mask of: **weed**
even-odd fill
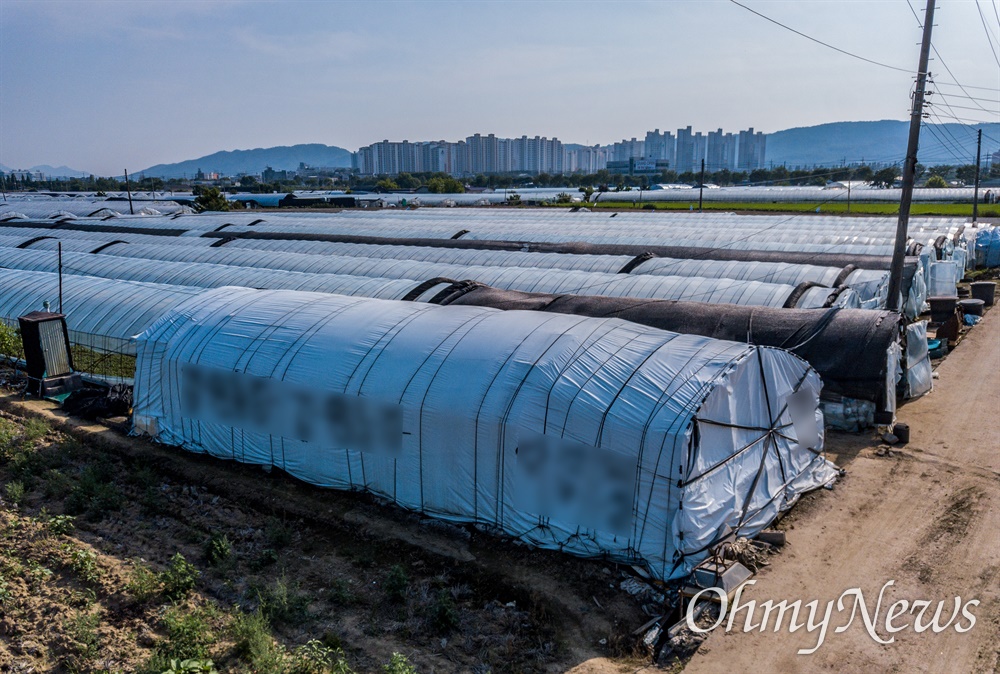
[[[312,640],[294,650],[287,670],[288,674],[325,674],[329,672],[336,674],[353,674],[353,670],[347,664],[344,653],[340,648],[330,648],[317,640]]]
[[[259,610],[252,613],[237,612],[234,616],[230,627],[237,657],[249,663],[254,670],[261,672],[282,671],[285,659],[285,653],[283,648],[275,642],[270,633],[267,619]]]
[[[25,494],[25,487],[23,482],[15,480],[7,483],[5,486],[5,493],[9,501],[16,506],[23,502]]]
[[[182,554],[177,553],[171,558],[169,568],[160,574],[159,579],[162,584],[164,594],[170,599],[175,600],[182,599],[194,589],[197,579],[200,574],[196,567],[187,561]]]
[[[436,600],[431,607],[430,614],[431,621],[435,628],[442,632],[448,632],[458,626],[459,622],[459,616],[452,597],[450,593],[447,589],[442,589],[438,592]]]
[[[63,550],[69,552],[69,561],[67,565],[81,580],[88,584],[93,585],[97,583],[100,579],[101,573],[97,563],[97,559],[96,555],[93,551],[80,548],[75,548],[69,544],[62,545]]]
[[[399,565],[394,565],[391,568],[384,582],[383,587],[388,598],[392,601],[399,603],[405,601],[409,585],[409,579],[404,569]]]
[[[211,566],[219,566],[228,560],[232,554],[232,546],[226,535],[212,534],[206,544],[205,556],[207,563]]]
[[[75,617],[69,620],[65,626],[68,634],[74,642],[73,649],[82,659],[87,660],[94,658],[98,654],[99,644],[97,629],[100,623],[100,618],[99,614],[78,613]]]
[[[45,437],[51,430],[48,423],[41,419],[32,417],[26,420],[23,426],[22,434],[24,439],[29,443],[33,443]]]
[[[147,515],[156,515],[164,511],[163,502],[163,498],[160,489],[154,486],[147,486],[143,491],[139,501],[140,508],[143,513]]]
[[[219,674],[216,669],[212,660],[201,660],[191,659],[183,660],[171,659],[167,668],[161,674]]]
[[[13,597],[13,595],[9,587],[8,581],[0,576],[0,608],[6,608],[10,603]]]
[[[416,669],[403,654],[397,652],[393,652],[389,663],[383,665],[383,671],[387,674],[418,674]]]
[[[124,503],[124,497],[121,491],[111,480],[111,468],[105,464],[94,464],[86,467],[82,472],[79,480],[70,493],[65,502],[65,508],[71,514],[85,514],[87,518],[96,521],[103,519],[110,512],[120,510]]]
[[[305,622],[309,617],[308,609],[309,601],[307,595],[298,591],[297,587],[290,587],[283,576],[272,584],[257,592],[261,613],[269,620],[272,625],[296,625]]]
[[[129,580],[126,586],[126,590],[138,603],[145,603],[158,595],[161,590],[161,582],[159,576],[146,565],[140,561],[134,560]]]
[[[59,470],[54,468],[48,470],[42,475],[43,489],[46,498],[50,500],[63,498],[72,491],[74,484],[72,480]]]
[[[283,522],[275,517],[269,517],[265,523],[264,534],[269,547],[275,549],[281,549],[286,547],[291,543],[293,536],[293,530]]]
[[[186,612],[181,607],[172,607],[163,615],[162,624],[166,631],[166,639],[157,644],[156,651],[159,655],[169,659],[202,659],[207,657],[209,648],[215,640],[205,615],[201,610]]]
[[[340,606],[347,606],[353,603],[355,599],[348,582],[340,578],[336,578],[332,582],[327,592],[329,601]]]
[[[74,530],[74,526],[75,517],[68,515],[56,515],[48,519],[46,526],[49,532],[56,535],[66,535],[70,533]]]
[[[278,560],[278,553],[272,548],[265,548],[257,558],[251,560],[248,565],[252,571],[259,571],[268,566],[275,564]]]
[[[28,560],[25,565],[23,572],[29,586],[32,590],[39,591],[45,582],[49,580],[53,574],[51,570],[43,566],[38,562],[34,560]]]

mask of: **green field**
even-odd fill
[[[832,214],[848,214],[848,204],[839,202],[834,203],[804,202],[713,202],[703,202],[703,211],[771,212],[782,213],[813,213],[818,212]],[[698,210],[697,200],[678,202],[647,202],[640,204],[628,202],[602,200],[595,204],[573,204],[593,208],[624,210],[633,210],[646,209],[681,211]],[[918,202],[911,205],[911,215],[930,215],[972,217],[972,205],[965,203],[954,203]],[[880,203],[863,202],[851,204],[849,213],[853,215],[894,215],[898,213],[899,207],[898,203]],[[980,217],[1000,217],[1000,206],[979,204],[978,213]]]

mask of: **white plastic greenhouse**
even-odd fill
[[[319,274],[203,263],[169,262],[157,259],[125,258],[111,255],[63,252],[64,273],[153,282],[212,287],[235,285],[256,288],[282,288],[400,299],[407,293],[405,279],[410,281],[409,287],[437,278],[470,279],[498,288],[538,292],[585,294],[615,297],[652,298],[777,307],[817,308],[827,306],[854,308],[861,306],[857,295],[852,289],[796,286],[724,279],[595,273],[531,268],[472,267],[434,263],[331,256],[324,258],[332,273]],[[51,252],[0,248],[0,267],[52,272],[58,269],[57,259]],[[159,247],[165,257],[183,258],[209,249],[181,247]],[[264,258],[275,257],[279,254],[256,254]]]
[[[544,548],[641,565],[656,579],[683,577],[720,541],[734,532],[752,536],[806,491],[830,482],[837,473],[822,456],[822,417],[818,412],[819,378],[804,361],[783,351],[666,332],[618,320],[470,307],[444,307],[307,293],[226,288],[203,293],[174,309],[139,336],[133,431],[193,451],[252,464],[275,466],[314,485],[372,492],[402,507],[448,521],[475,524]]]

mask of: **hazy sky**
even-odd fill
[[[216,151],[315,142],[354,148],[379,140],[459,139],[476,132],[557,136],[565,142],[608,143],[655,128],[738,129],[752,126],[765,132],[832,121],[907,118],[912,75],[854,60],[775,26],[728,1],[594,2],[355,2],[89,1],[0,0],[0,163],[16,168],[51,163],[107,175],[193,158]],[[910,71],[916,69],[920,29],[905,0],[862,1],[832,0],[743,0],[750,7],[837,47]],[[950,99],[955,104],[991,110],[952,110],[973,120],[998,121],[1000,74],[974,0],[939,0],[934,45],[961,83],[995,90],[968,90],[985,101]],[[978,0],[1000,54],[999,0]],[[941,81],[950,80],[939,62],[931,62]],[[924,1],[912,0],[921,17]]]

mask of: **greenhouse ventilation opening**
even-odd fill
[[[818,407],[820,379],[807,363],[786,351],[664,331],[619,320],[473,307],[449,307],[301,292],[218,288],[179,305],[138,336],[133,432],[192,451],[252,464],[277,467],[306,482],[339,489],[367,491],[430,517],[471,524],[544,548],[641,565],[654,578],[684,577],[716,544],[734,532],[752,536],[795,502],[802,492],[835,480],[837,469],[822,456],[823,426]]]

